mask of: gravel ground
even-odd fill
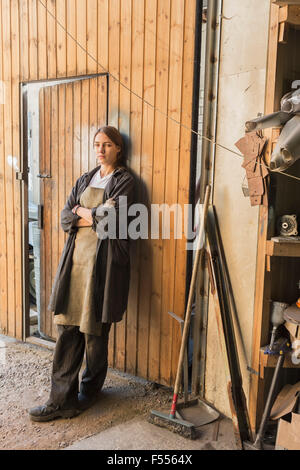
[[[33,407],[46,402],[49,396],[53,351],[32,344],[19,342],[0,335],[0,450],[52,450],[63,449],[82,439],[112,428],[113,433],[118,429],[114,426],[126,423],[136,419],[147,420],[151,409],[160,410],[170,410],[173,390],[114,370],[109,369],[103,390],[99,394],[99,399],[92,407],[73,419],[59,419],[46,423],[37,423],[30,420],[28,414],[28,410]],[[199,435],[199,449],[235,449],[231,420],[223,418],[215,422],[201,427],[201,435]],[[182,444],[178,441],[179,448],[187,448],[187,443]]]
[[[55,449],[61,449],[70,445],[78,440],[92,435],[108,428],[139,416],[147,416],[150,410],[170,405],[170,390],[114,370],[109,369],[104,387],[99,396],[99,401],[91,408],[73,419],[60,419],[46,423],[33,423],[28,416],[28,409],[39,404],[43,404],[48,399],[53,352],[40,347],[24,343],[0,341],[0,449],[17,450],[34,449],[38,450]]]

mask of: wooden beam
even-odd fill
[[[257,253],[257,261],[255,291],[254,312],[251,368],[258,371],[260,358],[260,348],[264,342],[267,336],[269,324],[268,299],[270,295],[270,274],[266,269],[266,250],[268,215],[268,208],[261,205],[259,213],[258,240]],[[275,93],[275,85],[277,58],[277,49],[279,26],[278,18],[279,8],[277,5],[271,4],[270,15],[268,56],[266,85],[265,114],[273,112]],[[253,374],[250,384],[249,401],[249,416],[252,433],[255,433],[258,419],[262,412],[263,402],[263,395],[262,379]],[[266,159],[268,163],[270,155],[270,142],[267,148],[267,154]],[[265,133],[270,139],[272,130],[269,130]]]
[[[299,25],[300,23],[300,3],[298,3],[298,6],[294,5],[292,5],[280,7],[279,12],[279,23],[286,22],[290,24]]]
[[[300,5],[300,4],[299,0],[273,0],[272,3],[276,5],[282,6],[291,5]]]

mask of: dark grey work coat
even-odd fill
[[[129,289],[130,271],[129,239],[102,239],[98,238],[94,271],[95,284],[94,293],[94,311],[97,321],[108,323],[121,321],[127,306]],[[63,250],[55,278],[48,308],[56,314],[63,313],[69,288],[73,252],[77,230],[76,223],[80,216],[72,214],[72,208],[79,203],[81,195],[86,188],[99,167],[98,167],[83,175],[77,180],[61,213],[61,226],[69,235]],[[114,198],[117,217],[119,207],[118,200],[119,196],[127,196],[127,207],[133,203],[135,182],[133,177],[125,167],[116,168],[105,188],[103,196],[103,203],[109,198]],[[94,222],[93,227],[95,231],[99,220],[96,214],[97,208],[93,208],[92,213]],[[69,293],[76,296],[76,292]]]

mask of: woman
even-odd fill
[[[97,162],[97,167],[79,178],[73,188],[61,215],[61,223],[63,230],[69,234],[60,261],[54,282],[48,309],[54,311],[54,320],[57,325],[58,333],[53,363],[50,398],[45,405],[35,407],[29,411],[30,418],[35,421],[48,421],[60,417],[74,417],[93,403],[104,382],[108,366],[107,361],[109,333],[112,322],[120,322],[127,307],[130,271],[129,242],[128,238],[106,237],[99,228],[106,212],[113,211],[115,215],[117,236],[118,232],[120,204],[127,207],[133,202],[134,179],[124,165],[123,158],[124,147],[122,138],[116,127],[104,126],[97,130],[93,141]],[[78,394],[78,377],[85,352],[86,358],[86,367],[83,373]]]

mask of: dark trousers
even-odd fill
[[[101,336],[90,335],[80,332],[78,326],[73,326],[57,325],[58,329],[58,337],[54,355],[51,382],[51,390],[49,399],[47,403],[56,405],[64,409],[68,409],[76,407],[78,398],[79,378],[79,374],[85,352],[86,358],[86,367],[83,372],[80,387],[80,392],[90,397],[96,394],[102,387],[107,373],[108,363],[108,341],[111,324],[103,324]]]

